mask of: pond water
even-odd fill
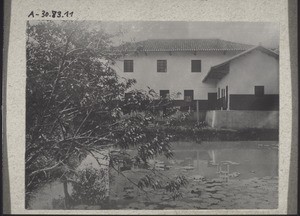
[[[161,156],[150,161],[160,175],[171,179],[179,175],[184,175],[188,180],[188,185],[180,190],[182,197],[173,200],[170,195],[163,190],[158,190],[146,189],[143,192],[131,183],[137,183],[139,179],[149,173],[149,170],[134,168],[122,172],[122,174],[115,173],[111,173],[109,187],[109,205],[103,203],[96,206],[86,205],[75,206],[74,209],[273,209],[278,207],[278,142],[274,141],[240,141],[238,142],[204,142],[200,143],[186,142],[176,142],[171,145],[175,154],[173,159],[169,160]],[[31,202],[31,209],[44,209],[63,208],[63,188],[61,182],[55,182],[46,186],[39,191]],[[86,163],[97,168],[97,164],[87,158]],[[134,150],[128,153],[134,154]]]
[[[133,186],[126,178],[128,178],[136,182],[148,172],[139,169],[135,170],[124,171],[122,176],[118,175],[110,186],[111,194],[110,198],[113,204],[110,208],[117,209],[216,209],[220,208],[227,209],[258,209],[256,208],[268,209],[277,208],[278,196],[278,142],[260,141],[246,141],[244,142],[202,142],[201,144],[189,142],[177,142],[172,145],[175,154],[173,159],[169,160],[163,157],[157,157],[151,162],[161,174],[172,178],[178,175],[183,175],[189,180],[189,184],[181,190],[183,196],[175,200],[171,199],[166,193],[157,191],[152,194],[150,189],[147,196]]]
[[[190,173],[202,175],[206,177],[217,177],[217,168],[216,164],[219,164],[223,161],[235,162],[229,165],[229,172],[240,172],[239,179],[247,179],[253,177],[276,176],[278,175],[278,144],[275,142],[205,142],[200,144],[187,142],[177,142],[172,145],[175,153],[173,163],[177,165],[183,165],[187,166],[191,165],[195,168]],[[163,161],[168,165],[172,166],[171,162],[162,157],[156,159]]]

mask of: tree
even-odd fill
[[[168,158],[173,156],[170,144],[172,136],[154,127],[158,124],[158,110],[173,102],[169,100],[157,100],[157,95],[151,90],[134,90],[135,80],[131,79],[126,80],[118,76],[110,66],[122,54],[112,47],[111,35],[104,32],[90,23],[73,21],[44,21],[35,23],[27,23],[27,42],[26,46],[27,64],[26,109],[26,200],[27,207],[31,194],[42,185],[61,178],[64,182],[71,181],[71,176],[77,175],[75,169],[83,158],[88,154],[110,146],[116,147],[122,150],[130,148],[136,148],[138,153],[130,158],[137,167],[143,164],[146,168],[148,159],[160,154],[164,155]],[[186,178],[181,177],[159,186],[173,193],[178,190],[179,186],[186,184]],[[113,169],[124,160],[124,151],[113,151],[109,156],[109,167]],[[155,175],[151,176],[147,175],[138,182],[133,183],[141,189],[145,187],[153,187]],[[169,106],[165,111],[166,119],[172,119],[171,115],[176,110]],[[124,93],[131,89],[130,98],[125,98]],[[124,115],[130,111],[136,115]],[[67,201],[67,208],[71,207]],[[66,198],[70,197],[66,193]]]

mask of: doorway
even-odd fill
[[[208,93],[208,110],[215,110],[217,107],[217,93]]]

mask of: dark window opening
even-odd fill
[[[217,108],[217,93],[208,93],[207,99],[208,98],[207,102],[208,108],[209,110],[213,110]]]
[[[133,72],[133,60],[124,60],[124,72]]]
[[[226,86],[225,95],[227,101],[228,98],[228,86]]]
[[[157,60],[157,72],[167,72],[167,60]]]
[[[263,96],[264,94],[264,86],[255,86],[255,96]]]
[[[218,88],[217,94],[217,98],[220,98],[220,88]]]
[[[201,60],[192,60],[191,63],[191,71],[194,72],[201,72]]]
[[[160,97],[165,98],[167,98],[169,95],[169,90],[160,90]]]
[[[190,101],[194,100],[194,91],[192,90],[184,90],[184,100],[188,102],[192,102]]]
[[[225,95],[225,105],[224,109],[227,109],[228,107],[228,99],[229,101],[228,96],[228,86],[226,86]]]

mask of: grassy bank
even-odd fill
[[[164,131],[173,135],[175,140],[190,141],[195,141],[199,142],[204,141],[279,141],[279,129],[240,129],[236,130],[228,129],[217,129],[204,126],[196,127],[198,126],[184,126],[172,126],[168,127],[158,126],[151,128],[154,129],[158,129]]]

